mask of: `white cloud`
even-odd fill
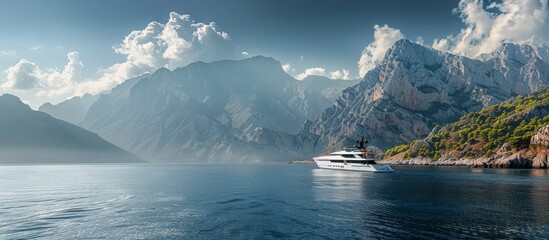
[[[425,46],[425,44],[424,39],[420,36],[419,35],[416,39],[415,43],[419,44],[420,45]]]
[[[436,49],[470,57],[476,57],[483,53],[489,53],[496,49],[504,42],[525,43],[532,43],[539,42],[547,32],[547,16],[549,15],[547,5],[547,0],[504,0],[499,3],[494,2],[485,7],[482,0],[461,0],[454,13],[458,14],[466,26],[456,36],[451,35],[441,39],[435,39],[432,47]]]
[[[16,51],[13,49],[9,49],[11,50],[0,50],[0,56],[14,56],[16,55]]]
[[[85,81],[82,76],[82,72],[84,67],[83,63],[78,52],[71,52],[67,54],[68,60],[69,60],[62,71],[55,69],[49,69],[45,71],[42,77],[46,81],[41,85],[45,88],[37,93],[38,96],[43,96],[54,97],[68,95],[73,94],[76,86],[81,83]]]
[[[71,52],[67,54],[68,61],[63,70],[48,68],[43,70],[34,63],[25,59],[20,60],[16,65],[9,67],[6,71],[7,75],[6,82],[1,85],[1,88],[5,90],[29,90],[34,89],[38,90],[35,95],[42,96],[47,96],[51,97],[64,95],[72,93],[74,87],[77,83],[82,81],[82,73],[83,65],[78,52]]]
[[[35,63],[22,59],[16,65],[9,67],[6,71],[7,75],[6,82],[0,86],[4,89],[11,89],[22,90],[31,89],[38,85],[39,80],[38,78],[40,74],[38,68]]]
[[[220,30],[218,25],[213,22],[207,24],[194,22],[189,15],[182,15],[172,12],[167,23],[163,24],[156,22],[149,23],[145,29],[133,31],[124,39],[122,43],[113,47],[116,53],[126,56],[126,61],[112,66],[103,71],[103,75],[98,80],[83,83],[78,85],[75,94],[80,95],[87,93],[95,94],[108,90],[127,79],[151,72],[161,67],[172,69],[185,66],[195,61],[213,61],[227,59],[241,58],[242,54],[237,53],[236,48],[228,34]]]
[[[27,49],[32,50],[34,50],[32,51],[43,49],[43,46],[41,45],[35,45],[37,46],[32,46]]]
[[[346,80],[350,79],[349,76],[349,71],[345,69],[341,69],[343,70],[339,70],[332,72],[330,72],[330,74],[329,78],[334,79],[342,79]]]
[[[398,29],[392,28],[386,25],[382,26],[376,25],[374,27],[374,41],[367,46],[363,51],[358,64],[360,77],[363,77],[367,72],[375,67],[383,58],[387,50],[397,41],[406,37]]]
[[[311,68],[307,69],[302,73],[296,75],[295,78],[299,80],[302,80],[308,76],[316,75],[317,76],[323,76],[332,79],[342,79],[346,80],[350,79],[349,75],[349,71],[345,69],[333,71],[334,72],[330,72],[323,68],[317,67],[313,67],[315,68]]]
[[[283,70],[287,73],[290,73],[295,72],[295,68],[292,67],[290,63],[285,63],[287,64],[282,65]]]
[[[302,80],[306,77],[312,75],[322,76],[326,76],[326,71],[324,68],[316,67],[315,68],[311,68],[307,69],[302,73],[299,74],[295,76],[297,80]]]
[[[200,61],[210,62],[216,60],[241,58],[248,53],[239,53],[228,34],[222,31],[216,23],[197,23],[188,15],[182,15],[172,12],[167,23],[163,24],[156,22],[151,22],[143,29],[133,31],[125,37],[121,43],[113,46],[115,53],[125,56],[124,61],[99,71],[100,77],[93,80],[82,78],[82,71],[84,66],[77,51],[68,53],[68,64],[61,70],[48,68],[42,69],[33,62],[23,59],[15,65],[10,67],[5,71],[7,74],[6,81],[0,83],[0,88],[7,91],[23,91],[27,95],[31,93],[35,96],[45,96],[56,99],[89,93],[95,94],[107,91],[126,80],[155,70],[161,67],[172,69],[185,66],[193,62]],[[42,46],[32,46],[29,50],[37,50],[43,48]],[[8,51],[2,51],[0,55],[13,54]],[[63,49],[59,45],[57,49]]]

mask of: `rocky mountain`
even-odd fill
[[[532,47],[524,45],[505,44],[492,53],[487,61],[476,60],[439,51],[416,44],[406,40],[399,40],[387,52],[382,62],[374,69],[368,72],[360,83],[343,91],[342,95],[336,100],[335,104],[325,110],[318,119],[305,125],[301,132],[309,134],[307,139],[314,141],[316,148],[328,151],[352,144],[358,135],[364,135],[373,145],[386,149],[399,144],[408,143],[413,140],[425,138],[436,125],[443,125],[457,119],[461,116],[473,111],[478,111],[484,107],[498,103],[520,94],[527,94],[549,83],[549,66],[541,60]],[[372,88],[370,83],[376,83]]]
[[[541,42],[543,43],[533,44],[512,44],[510,45],[515,45],[522,49],[532,48],[536,56],[540,58],[541,60],[547,64],[549,64],[549,42]],[[476,57],[476,59],[484,61],[488,61],[493,59],[494,55],[493,53],[483,53]],[[506,43],[502,45],[509,44],[510,43]]]
[[[386,153],[389,162],[402,163],[419,163],[445,165],[467,165],[487,167],[547,167],[547,150],[549,146],[549,87],[531,94],[511,99],[502,103],[484,108],[478,112],[473,112],[463,116],[457,121],[439,128],[435,128],[427,138],[389,149]]]
[[[95,134],[67,122],[56,119],[45,113],[37,111],[33,111],[30,107],[22,103],[19,98],[12,95],[5,94],[0,97],[0,142],[0,163],[18,164],[27,163],[86,163],[109,162],[138,162],[142,160],[131,154],[106,141]]]
[[[160,69],[150,76],[134,82],[125,82],[107,94],[102,95],[90,108],[83,122],[83,126],[125,149],[151,160],[174,161],[251,161],[301,158],[304,153],[299,150],[289,150],[299,139],[291,134],[296,134],[305,120],[316,118],[323,110],[333,102],[342,90],[357,83],[354,81],[338,81],[317,77],[311,77],[299,82],[284,72],[279,62],[271,58],[255,57],[238,61],[227,60],[210,63],[197,62],[176,70]]]

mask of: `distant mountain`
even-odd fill
[[[82,96],[76,96],[64,101],[54,105],[48,102],[43,104],[39,107],[39,111],[45,112],[58,119],[62,120],[81,126],[84,119],[89,109],[94,102],[98,99],[100,95],[94,95],[86,94]],[[134,78],[127,80],[123,83],[127,91],[137,82],[141,79],[145,78],[150,76],[150,74],[144,74],[144,75]],[[118,88],[124,88],[123,86]]]
[[[54,105],[48,102],[43,104],[39,107],[39,111],[47,113],[54,117],[77,125],[82,123],[87,112],[92,103],[97,100],[99,96],[95,95],[86,94],[82,96],[76,96],[69,99],[58,104]]]
[[[433,127],[451,122],[472,111],[478,111],[484,107],[498,103],[520,94],[527,94],[549,83],[549,66],[539,58],[532,47],[526,45],[504,44],[490,55],[486,61],[476,60],[439,51],[416,44],[406,40],[399,40],[387,52],[382,62],[374,69],[368,72],[360,84],[345,90],[332,106],[328,108],[314,121],[304,125],[300,133],[309,134],[306,141],[313,141],[317,149],[334,150],[346,145],[351,145],[358,135],[364,135],[374,145],[384,149],[426,137]],[[372,88],[370,83],[376,83]]]
[[[334,103],[334,102],[341,94],[343,90],[351,86],[358,84],[360,81],[359,79],[353,80],[335,80],[322,76],[310,75],[300,81],[294,81],[288,86],[285,88],[290,88],[290,92],[295,96],[289,96],[289,104],[296,107],[295,111],[309,120],[315,119],[323,112],[325,108]],[[297,131],[290,131],[294,133]]]
[[[18,164],[29,163],[86,163],[109,162],[138,162],[142,160],[127,152],[104,140],[97,135],[74,125],[54,118],[47,114],[42,112],[34,111],[28,106],[21,102],[20,99],[12,95],[5,94],[0,96],[0,141],[0,163]]]
[[[255,57],[238,61],[228,60],[209,63],[198,62],[172,71],[162,68],[150,76],[131,83],[126,82],[117,87],[109,94],[102,95],[90,108],[83,123],[84,127],[127,150],[151,160],[174,161],[240,161],[285,160],[302,157],[308,149],[289,150],[298,140],[291,134],[296,134],[305,120],[314,119],[337,98],[342,90],[357,83],[357,81],[330,80],[322,77],[310,77],[302,81],[298,81],[283,71],[280,62],[268,57]]]
[[[439,128],[435,128],[427,138],[389,149],[386,154],[388,162],[405,163],[412,163],[417,162],[442,165],[462,165],[512,167],[534,167],[547,168],[548,164],[547,156],[549,147],[549,88],[527,95],[511,99],[502,103],[484,108],[480,111],[470,113],[462,117],[457,121]]]

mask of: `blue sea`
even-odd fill
[[[404,239],[421,238],[426,239],[549,238],[549,170],[477,169],[453,167],[395,166],[395,173],[380,174],[318,169],[312,164],[159,165],[149,164],[129,164],[125,165],[38,165],[0,166],[0,239],[279,239]]]

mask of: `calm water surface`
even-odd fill
[[[463,168],[395,167],[397,172],[390,174],[378,174],[317,169],[312,165],[272,164],[243,165],[158,165],[137,164],[123,165],[0,166],[0,239],[28,239],[35,238],[58,239],[211,239],[238,238],[243,239],[294,238],[299,239],[384,238],[549,238],[549,172],[545,170],[473,169]]]

